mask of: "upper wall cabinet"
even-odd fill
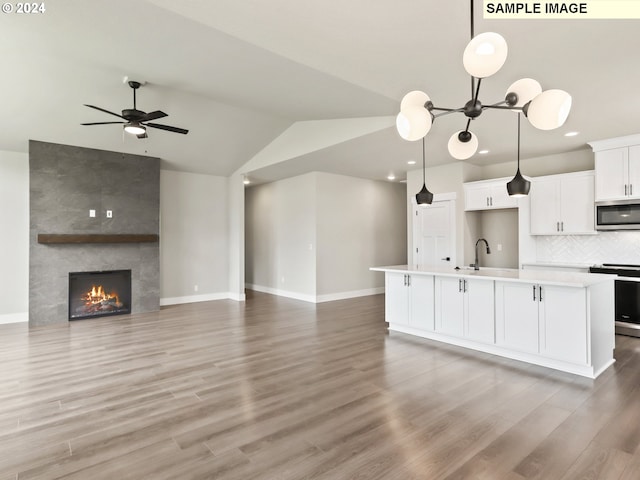
[[[596,233],[594,222],[594,171],[565,174],[533,178],[530,194],[530,207],[531,235],[559,235],[592,234]]]
[[[640,198],[640,134],[589,143],[595,152],[595,201],[631,198]]]
[[[512,178],[501,178],[490,180],[464,183],[465,207],[465,211],[483,210],[513,208],[518,208],[517,198],[508,196],[506,184]]]

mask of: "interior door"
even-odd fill
[[[435,201],[430,205],[418,206],[414,204],[413,226],[414,236],[413,263],[417,265],[436,265],[455,266],[455,200],[446,200],[442,201]]]

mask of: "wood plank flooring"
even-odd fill
[[[0,325],[0,480],[33,479],[272,479],[499,480],[640,479],[640,339],[616,336],[616,363],[595,381],[385,330],[383,295],[325,303],[316,305],[249,291],[246,303],[221,301],[166,307],[157,313],[76,321],[67,326],[30,329],[24,324]]]

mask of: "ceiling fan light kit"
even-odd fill
[[[141,135],[145,133],[146,132],[146,128],[142,126],[139,122],[133,121],[128,124],[124,126],[124,130],[128,133],[134,135]]]
[[[148,138],[146,131],[148,127],[183,134],[187,134],[188,130],[167,125],[152,123],[150,121],[169,116],[165,113],[158,110],[147,113],[137,109],[136,98],[136,91],[144,84],[134,81],[127,82],[133,91],[133,109],[123,109],[120,115],[97,106],[85,104],[88,107],[118,117],[124,121],[100,122],[84,123],[80,124],[85,126],[94,125],[119,124],[124,125],[124,131],[141,139]]]
[[[508,48],[505,39],[497,33],[489,32],[474,35],[474,0],[470,0],[471,39],[463,53],[463,66],[471,78],[471,91],[472,97],[464,106],[457,108],[446,108],[436,107],[425,92],[414,90],[405,95],[401,102],[400,111],[396,119],[396,124],[399,135],[405,140],[414,141],[425,137],[436,118],[453,113],[462,113],[468,118],[465,129],[455,133],[449,138],[448,149],[451,156],[459,160],[468,159],[476,153],[478,146],[478,138],[469,129],[471,121],[480,116],[485,109],[505,109],[523,113],[534,127],[543,130],[550,130],[562,126],[568,117],[571,107],[571,97],[566,91],[555,89],[544,91],[536,80],[529,78],[523,78],[513,83],[508,89],[504,99],[492,104],[483,104],[478,98],[482,80],[498,72],[507,60]]]

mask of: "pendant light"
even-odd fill
[[[421,190],[416,194],[415,198],[418,205],[427,205],[432,203],[433,199],[433,193],[428,190],[426,186],[426,182],[425,177],[426,177],[425,148],[425,140],[423,136],[422,141],[422,145],[423,167],[423,185]]]
[[[542,130],[551,130],[563,125],[569,114],[572,102],[571,96],[567,92],[556,89],[543,91],[539,83],[531,78],[524,78],[515,82],[509,87],[503,100],[493,103],[483,104],[479,98],[481,82],[499,71],[507,59],[508,47],[505,40],[499,33],[487,32],[475,35],[474,26],[474,0],[470,0],[470,27],[471,38],[463,53],[463,65],[466,71],[471,77],[471,99],[460,108],[443,108],[435,106],[426,93],[416,90],[409,92],[402,100],[396,122],[398,132],[403,139],[413,141],[423,138],[430,130],[435,119],[441,116],[456,113],[463,113],[467,118],[465,129],[455,133],[449,138],[448,149],[451,156],[459,160],[468,159],[476,153],[478,146],[478,138],[469,129],[471,121],[480,116],[485,109],[501,109],[522,112],[533,126]]]
[[[507,190],[509,195],[513,197],[522,197],[528,195],[530,189],[531,183],[530,181],[525,179],[521,174],[520,169],[520,113],[517,114],[518,119],[517,150],[517,171],[513,179],[507,183]]]

